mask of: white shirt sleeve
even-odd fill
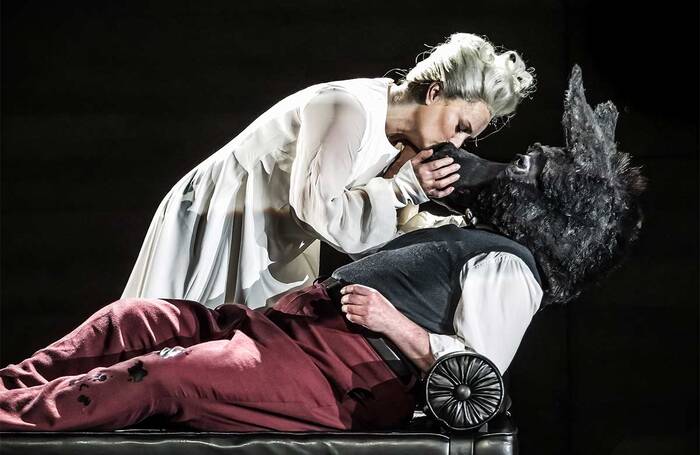
[[[313,230],[317,236],[338,250],[348,253],[359,253],[387,242],[394,238],[397,232],[397,210],[409,203],[420,204],[428,199],[415,176],[411,163],[407,162],[393,179],[373,178],[363,185],[351,188],[346,187],[354,167],[363,165],[356,162],[357,154],[362,145],[366,128],[367,114],[355,96],[344,91],[331,89],[317,94],[301,111],[301,124],[297,142],[297,153],[293,165],[290,180],[290,204],[297,218]]]
[[[512,254],[503,252],[492,252],[479,255],[469,260],[461,271],[462,293],[455,312],[454,320],[455,336],[429,333],[431,350],[436,360],[443,355],[468,348],[486,357],[496,365],[502,374],[506,371],[512,360],[530,322],[540,305],[543,293],[542,289],[525,263],[518,257]]]
[[[434,228],[451,224],[459,227],[463,227],[467,224],[464,216],[455,215],[439,216],[426,211],[421,211],[402,223],[400,219],[399,221],[398,226],[400,234],[408,233],[416,230],[428,228]]]

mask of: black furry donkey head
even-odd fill
[[[618,264],[631,242],[637,238],[643,219],[636,200],[647,184],[639,169],[630,165],[630,156],[617,150],[614,135],[618,113],[613,103],[608,101],[591,108],[586,101],[580,67],[574,66],[570,77],[562,123],[566,141],[565,147],[549,147],[537,143],[529,147],[527,152],[508,164],[491,162],[449,144],[436,148],[431,160],[451,155],[461,166],[459,181],[454,184],[456,190],[446,197],[434,201],[462,214],[468,207],[478,221],[493,226],[501,233],[526,246],[532,251],[544,276],[545,284],[545,299],[543,303],[565,303],[577,297],[585,286],[600,279]]]

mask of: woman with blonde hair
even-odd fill
[[[156,212],[122,297],[178,298],[196,301],[212,308],[224,303],[239,303],[255,308],[273,304],[285,292],[306,286],[319,274],[319,240],[347,254],[360,254],[384,244],[397,236],[397,209],[446,196],[453,190],[450,186],[459,176],[451,158],[429,161],[433,146],[447,141],[459,146],[467,139],[477,137],[492,121],[512,115],[520,101],[532,92],[534,77],[515,51],[497,53],[492,44],[477,35],[456,32],[415,65],[398,84],[389,78],[355,79],[315,84],[283,99],[260,116],[231,141],[184,176],[164,198]],[[406,146],[406,153],[399,156],[398,143]]]

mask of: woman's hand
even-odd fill
[[[341,289],[341,310],[345,313],[348,320],[375,332],[387,334],[391,330],[392,324],[398,321],[403,316],[380,292],[372,288],[365,286],[356,284],[352,284]]]
[[[460,167],[458,163],[453,164],[453,158],[447,157],[433,161],[423,162],[433,154],[433,149],[429,149],[419,152],[411,161],[415,174],[418,179],[425,194],[431,198],[442,198],[454,191],[454,187],[448,186],[458,180],[460,176],[456,173]]]

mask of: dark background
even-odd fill
[[[466,31],[485,35],[495,43],[519,51],[538,72],[538,90],[506,128],[480,143],[478,152],[503,161],[533,142],[563,146],[560,119],[568,74],[573,63],[582,65],[589,103],[613,100],[621,111],[617,137],[621,148],[635,155],[651,182],[643,201],[647,223],[631,259],[606,282],[565,308],[551,308],[536,316],[508,373],[523,454],[691,454],[698,449],[698,2],[664,2],[647,6],[640,2],[551,0],[471,2],[260,2],[246,4],[224,1],[191,2],[97,1],[46,2],[2,1],[2,324],[0,364],[15,363],[68,331],[97,309],[120,296],[158,202],[181,176],[240,132],[252,120],[281,98],[313,83],[357,77],[380,77],[393,67],[409,68],[425,43],[438,44],[451,32]],[[325,270],[346,258],[325,249],[322,260]]]

